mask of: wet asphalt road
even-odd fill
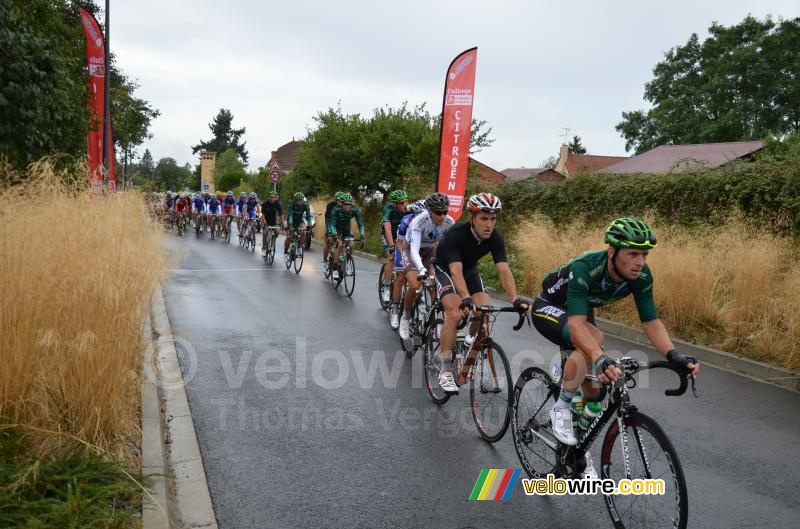
[[[519,468],[510,433],[494,446],[480,440],[473,424],[466,390],[440,408],[431,402],[424,388],[420,354],[408,361],[376,300],[377,263],[357,258],[356,291],[351,299],[332,289],[320,272],[321,248],[312,245],[300,276],[285,269],[279,252],[273,265],[266,266],[257,253],[246,252],[233,238],[229,246],[190,234],[186,238],[168,237],[169,248],[181,257],[166,282],[165,299],[187,384],[187,391],[219,526],[224,529],[314,527],[475,527],[612,528],[601,496],[527,497],[519,482],[509,501],[467,501],[482,468]],[[689,528],[799,527],[800,505],[795,495],[800,488],[800,395],[706,366],[698,382],[699,398],[663,396],[663,389],[674,384],[670,376],[652,373],[649,387],[633,390],[632,399],[639,409],[657,419],[680,454],[688,484],[690,505]],[[531,328],[511,331],[515,316],[502,314],[493,335],[509,355],[514,379],[526,365],[550,362],[558,351]],[[609,338],[606,349],[631,354],[629,345]]]

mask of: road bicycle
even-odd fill
[[[232,215],[225,215],[225,221],[223,229],[223,237],[225,242],[229,244],[230,243],[232,226]]]
[[[515,307],[478,306],[474,310],[475,316],[469,315],[469,321],[478,321],[478,328],[475,334],[458,338],[452,352],[454,377],[459,388],[469,381],[470,401],[473,418],[480,436],[488,442],[496,442],[504,436],[510,422],[513,383],[507,356],[501,346],[489,336],[498,315],[503,312],[519,312]],[[423,365],[427,391],[434,403],[441,405],[448,401],[451,395],[443,390],[437,381],[440,370],[440,337],[444,322],[439,305],[435,310],[437,317],[431,318],[426,328]],[[527,316],[523,312],[513,329],[520,330]],[[466,316],[458,327],[463,328],[467,322]]]
[[[202,213],[195,212],[194,216],[195,226],[195,233],[197,238],[200,238],[202,235],[204,230],[203,215]]]
[[[179,212],[177,217],[176,226],[177,232],[179,236],[183,236],[186,230],[188,223],[188,218],[186,212]]]
[[[242,224],[242,229],[239,235],[239,239],[240,245],[244,245],[245,249],[254,252],[256,244],[254,221],[248,218],[245,218]]]
[[[437,310],[441,311],[441,305],[438,301],[434,277],[428,277],[417,290],[414,304],[409,321],[409,340],[404,340],[400,337],[401,345],[408,358],[413,357],[415,353],[423,347],[425,338],[425,331],[430,316]],[[401,306],[400,310],[404,310],[402,304],[405,297],[405,287],[401,301]]]
[[[288,251],[285,255],[285,264],[288,271],[293,265],[296,274],[299,274],[302,268],[304,256],[304,251],[303,246],[300,241],[300,236],[296,233],[292,233]]]
[[[615,361],[623,373],[611,387],[610,396],[603,409],[583,434],[578,433],[578,445],[568,446],[560,443],[553,434],[549,411],[559,397],[561,374],[569,351],[562,350],[560,371],[554,370],[555,380],[545,371],[537,367],[530,367],[523,371],[516,382],[513,393],[511,426],[515,449],[522,466],[531,478],[540,479],[551,474],[558,478],[578,478],[586,467],[585,455],[604,428],[608,425],[602,445],[600,460],[601,478],[618,481],[622,479],[664,479],[664,495],[605,495],[605,503],[615,528],[663,527],[686,529],[688,515],[688,500],[685,478],[678,455],[664,431],[655,420],[639,411],[630,401],[630,392],[637,384],[636,374],[644,370],[663,368],[674,372],[680,379],[680,387],[664,391],[667,396],[680,396],[687,390],[689,369],[682,365],[666,361],[649,362],[626,357]],[[584,399],[590,402],[603,402],[609,386],[603,385],[597,397]],[[695,380],[691,379],[695,396]],[[592,375],[586,380],[595,380]]]
[[[266,264],[271,265],[274,261],[274,257],[276,249],[277,234],[280,229],[280,226],[267,226],[265,229],[267,230],[264,247],[263,248],[263,258]]]
[[[388,264],[384,262],[381,267],[379,274],[378,273],[377,285],[379,304],[383,310],[387,310],[391,307],[392,301],[392,294],[397,277],[396,271],[394,269],[394,263],[390,264],[392,267],[391,279],[390,284],[386,287],[384,287],[383,281],[385,268]],[[388,302],[384,302],[384,297],[385,288],[389,290]]]
[[[334,289],[338,289],[341,283],[344,282],[346,295],[350,298],[354,290],[355,280],[355,266],[352,254],[352,244],[355,239],[349,236],[343,238],[343,248],[340,255],[338,264],[333,262],[333,257],[335,250],[335,246],[330,249],[328,266],[329,278]],[[363,249],[365,239],[361,238],[361,246]],[[333,272],[338,269],[338,279]]]
[[[208,226],[210,234],[210,239],[213,240],[218,230],[218,226],[219,222],[218,221],[219,217],[215,214],[208,214],[206,222]]]

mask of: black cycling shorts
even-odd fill
[[[533,323],[539,333],[553,343],[564,349],[573,350],[575,348],[571,341],[567,319],[567,312],[566,307],[562,307],[554,304],[541,296],[537,296],[533,303]],[[587,318],[588,323],[595,325],[594,310],[590,308]]]
[[[434,273],[437,285],[438,295],[440,299],[449,294],[456,294],[457,292],[448,270],[443,265],[434,264]],[[487,292],[477,267],[464,271],[464,279],[470,295],[481,292]]]

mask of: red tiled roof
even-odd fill
[[[486,181],[494,183],[500,183],[505,179],[502,173],[470,157],[469,162],[470,170],[477,174],[478,177]]]
[[[504,175],[506,181],[513,181],[522,180],[541,173],[542,172],[547,170],[547,168],[508,168],[500,172]]]
[[[744,141],[738,142],[680,145],[664,145],[618,163],[605,167],[602,172],[615,174],[634,173],[663,173],[686,170],[692,168],[711,168],[718,167],[733,160],[743,157],[763,148],[765,142],[759,141]]]
[[[591,174],[607,167],[629,159],[628,157],[606,156],[584,155],[570,153],[567,158],[566,167],[569,175],[573,176],[577,174]]]
[[[289,171],[293,169],[296,163],[298,151],[304,142],[297,140],[292,140],[275,150],[269,164],[277,162],[281,170],[285,171]]]

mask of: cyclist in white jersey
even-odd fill
[[[425,202],[426,211],[417,215],[411,223],[406,234],[406,249],[411,262],[406,266],[405,275],[408,287],[404,300],[404,306],[403,315],[400,321],[399,330],[400,337],[405,340],[409,340],[409,323],[418,288],[427,277],[436,245],[455,221],[448,215],[449,199],[445,194],[436,192],[426,197]]]

